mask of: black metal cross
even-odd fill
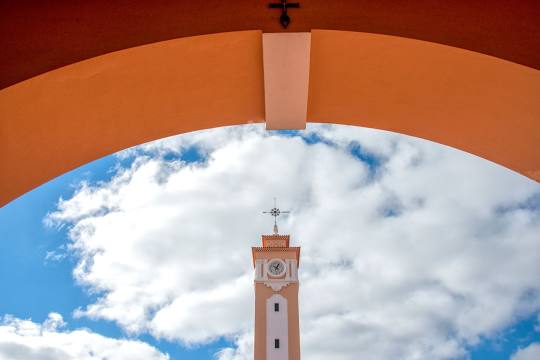
[[[283,27],[283,28],[287,28],[291,20],[289,16],[288,17],[287,9],[292,8],[300,8],[300,4],[298,2],[294,3],[287,3],[287,0],[281,0],[281,2],[279,3],[271,3],[269,4],[269,8],[278,8],[282,10],[282,12],[280,18],[280,22]]]
[[[269,211],[263,211],[263,214],[269,214],[274,217],[274,234],[278,234],[277,219],[278,216],[282,214],[287,214],[291,212],[289,211],[282,211],[278,208],[277,207],[276,202],[276,198],[274,198],[274,208],[273,208]]]

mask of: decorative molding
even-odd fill
[[[290,235],[282,234],[272,234],[270,235],[261,235],[263,241],[267,239],[284,239],[288,240],[290,239]]]
[[[285,280],[278,281],[272,280],[274,281],[266,281],[256,280],[255,283],[259,283],[263,284],[267,287],[272,289],[273,291],[277,292],[281,291],[282,288],[287,287],[289,284],[294,283],[298,283],[298,281],[283,281]]]
[[[270,240],[266,241],[265,246],[266,247],[287,247],[287,240],[283,239],[278,239],[280,240]]]
[[[277,259],[279,260],[284,262],[286,266],[285,277],[283,278],[272,278],[268,276],[268,265],[271,261],[275,261],[276,259],[260,259],[256,261],[255,268],[255,283],[261,283],[270,288],[274,291],[277,292],[292,283],[298,283],[298,279],[297,264],[296,260],[292,259]]]
[[[290,236],[288,235],[272,234],[274,235],[262,235],[262,243],[264,248],[269,247],[277,247],[288,248],[289,246],[290,240]]]
[[[298,266],[300,258],[300,247],[288,247],[282,248],[262,247],[252,247],[253,264],[255,267],[255,261],[257,257],[256,253],[261,252],[284,252],[282,253],[290,252],[294,252],[296,256],[297,266]]]

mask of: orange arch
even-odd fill
[[[207,0],[203,1],[163,0],[155,1],[141,0],[119,1],[97,0],[46,1],[38,0],[0,1],[0,88],[4,88],[39,74],[73,63],[123,49],[183,37],[232,31],[260,29],[264,32],[308,32],[314,29],[331,29],[392,35],[444,44],[495,56],[540,70],[540,2],[536,0],[496,0],[438,1],[426,0],[406,1],[384,0],[300,0],[301,8],[290,11],[292,20],[288,28],[284,30],[279,23],[279,11],[268,8],[268,3],[276,0]]]
[[[0,152],[2,168],[0,175],[0,201],[2,205],[56,176],[97,158],[140,143],[180,133],[212,127],[264,121],[264,99],[261,31],[241,31],[175,39],[106,54],[45,73],[0,91]],[[537,148],[540,138],[540,70],[490,56],[444,45],[392,36],[340,31],[312,30],[308,110],[308,121],[349,124],[384,129],[421,137],[462,149],[508,167],[540,182],[540,153]]]

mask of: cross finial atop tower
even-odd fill
[[[277,209],[276,198],[274,198],[274,207],[269,211],[263,211],[263,214],[269,214],[274,217],[274,234],[276,235],[278,234],[277,217],[281,214],[287,214],[291,212],[289,211],[281,211],[278,207]]]

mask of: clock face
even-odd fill
[[[282,260],[273,260],[269,263],[268,268],[268,270],[270,274],[274,276],[278,276],[283,275],[283,274],[285,270],[285,266]]]

